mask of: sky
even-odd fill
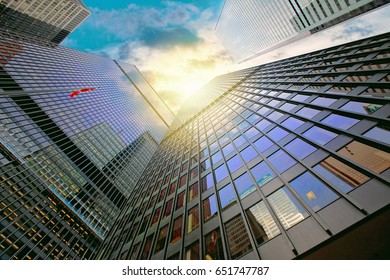
[[[177,1],[135,0],[131,1],[117,0],[82,0],[92,13],[90,17],[84,22],[64,41],[62,45],[72,48],[112,58],[136,65],[150,83],[175,114],[185,99],[199,89],[216,76],[229,72],[297,55],[390,31],[388,20],[390,16],[390,5],[333,27],[246,62],[239,64],[235,63],[229,54],[219,42],[214,33],[214,29],[223,4],[223,0],[187,0]]]

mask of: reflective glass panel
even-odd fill
[[[220,201],[222,210],[227,208],[236,202],[234,191],[231,184],[229,184],[227,185],[218,191]]]
[[[245,173],[233,181],[235,182],[234,183],[239,196],[241,197],[239,198],[243,198],[250,194],[254,191],[256,190],[256,188],[252,180],[248,174],[249,173]]]
[[[338,135],[332,132],[321,128],[316,126],[313,126],[313,127],[306,131],[303,135],[305,136],[314,142],[318,143],[316,144],[324,145],[333,139]]]
[[[294,165],[296,162],[293,158],[288,155],[284,151],[280,150],[270,156],[269,159],[269,160],[279,173],[282,173]]]
[[[275,175],[267,164],[264,161],[255,166],[251,169],[251,172],[255,179],[257,183],[260,187],[262,186],[273,179],[275,176]]]
[[[327,117],[325,118],[320,122],[322,123],[345,130],[349,129],[351,127],[358,122],[359,122],[359,120],[352,118],[347,117],[335,114],[331,114]]]
[[[295,156],[300,159],[302,159],[317,150],[316,148],[304,141],[298,138],[297,138],[292,141],[288,143],[285,147],[287,151],[288,151]]]

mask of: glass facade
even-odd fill
[[[149,244],[149,236],[154,235],[149,259],[283,259],[298,258],[311,249],[381,209],[389,205],[390,155],[385,138],[374,135],[387,135],[390,113],[388,75],[390,35],[385,34],[347,44],[239,71],[218,77],[205,87],[215,99],[201,110],[177,117],[143,174],[134,194],[128,200],[113,229],[107,237],[97,256],[101,259],[116,259],[125,251],[127,258],[143,258],[142,250],[137,250]],[[160,208],[169,207],[171,215],[163,215],[156,224],[147,226],[120,240],[126,233],[122,225],[133,227]],[[358,102],[363,109],[352,111],[351,102]],[[152,198],[162,193],[169,193],[158,203]],[[370,82],[362,82],[360,76],[371,75]],[[367,104],[375,104],[369,112]],[[220,95],[220,90],[227,85],[227,89]],[[218,88],[216,81],[222,83]]]
[[[0,174],[1,210],[0,259],[77,259],[90,258],[113,224],[126,200],[130,197],[136,184],[168,128],[169,118],[163,119],[156,107],[152,107],[123,70],[116,61],[76,51],[53,44],[36,44],[28,37],[0,31]],[[156,223],[160,217],[161,209],[155,211],[149,219]],[[72,97],[72,93],[87,88],[94,88]],[[137,71],[131,64],[125,67]],[[159,202],[165,197],[160,194]]]
[[[219,39],[235,60],[240,61],[244,61],[252,58],[309,35],[386,4],[388,1],[380,0],[297,0],[293,1],[285,0],[269,0],[265,1],[251,0],[225,0],[215,30]],[[306,97],[299,95],[291,100],[302,101]]]

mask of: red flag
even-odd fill
[[[70,98],[72,98],[81,93],[82,92],[89,92],[94,90],[97,88],[84,88],[77,90],[73,91],[70,95]]]

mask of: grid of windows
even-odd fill
[[[375,139],[371,130],[378,126],[386,136],[386,124],[389,120],[389,102],[390,90],[387,83],[378,81],[388,75],[389,70],[380,65],[389,63],[388,48],[384,46],[389,42],[388,35],[382,35],[341,46],[239,71],[231,74],[237,76],[237,83],[208,106],[194,114],[168,133],[145,171],[134,195],[129,201],[126,213],[137,213],[128,224],[144,220],[147,215],[162,204],[175,203],[171,216],[163,216],[159,222],[169,226],[168,234],[173,240],[183,242],[183,247],[168,243],[150,258],[165,259],[177,258],[186,259],[195,256],[204,259],[259,257],[268,258],[267,253],[262,250],[262,245],[272,249],[274,243],[292,244],[291,254],[301,254],[292,233],[301,230],[300,234],[310,234],[310,230],[304,230],[307,224],[315,224],[328,238],[335,230],[324,221],[325,210],[341,204],[350,205],[362,218],[368,210],[360,205],[365,203],[364,198],[357,196],[353,191],[368,189],[370,182],[387,189],[389,183],[389,160],[388,146],[383,140]],[[343,76],[347,73],[354,76],[370,74],[372,83],[348,82],[348,92],[335,92],[333,88],[338,85],[346,89],[345,84],[320,81],[321,78]],[[161,202],[144,209],[141,202],[150,199],[172,184],[177,185]],[[146,232],[139,232],[137,236],[128,238],[126,245],[120,250],[128,250],[147,239]],[[342,109],[348,102],[359,102],[363,109],[370,108],[368,113]],[[106,259],[108,253],[106,249],[122,231],[112,232],[99,256]],[[164,176],[170,177],[161,187],[157,183]],[[151,228],[148,233],[154,232],[157,239],[158,231]],[[343,121],[335,125],[334,116]],[[289,102],[295,107],[282,107]],[[321,103],[323,97],[331,100]],[[237,239],[236,232],[240,233],[241,239]],[[371,45],[370,50],[361,51]],[[195,230],[200,236],[194,237]],[[369,64],[372,69],[366,69]]]

